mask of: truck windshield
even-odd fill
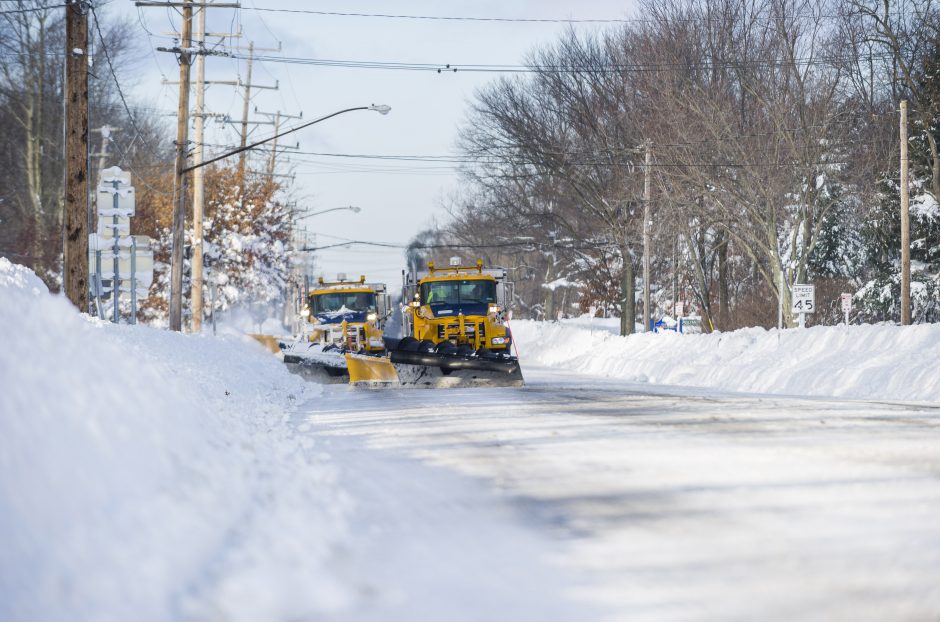
[[[310,296],[310,305],[312,313],[317,314],[338,311],[344,307],[348,310],[361,312],[375,310],[376,304],[375,294],[372,292],[331,292]]]
[[[489,280],[449,280],[447,281],[427,282],[421,285],[421,300],[423,304],[483,304],[496,302],[496,282]]]

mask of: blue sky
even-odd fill
[[[261,52],[266,55],[306,58],[446,64],[519,64],[528,50],[551,41],[566,28],[566,24],[392,19],[255,11],[250,8],[268,8],[413,15],[567,19],[618,19],[633,16],[632,3],[606,0],[497,2],[365,1],[240,0],[245,10],[211,9],[208,14],[208,31],[223,32],[241,29],[243,46],[251,39],[259,48],[281,48],[281,52]],[[293,135],[288,144],[299,142],[301,152],[396,155],[444,155],[453,153],[456,136],[475,90],[498,76],[491,73],[445,73],[326,67],[256,61],[252,83],[281,86],[277,91],[257,90],[251,104],[266,112],[302,113],[306,121],[348,107],[381,103],[393,107],[390,115],[355,111],[326,121]],[[316,211],[350,205],[361,206],[361,212],[340,211],[313,217],[302,221],[320,246],[353,239],[406,244],[415,232],[447,217],[440,205],[457,187],[455,170],[439,165],[352,159],[299,154],[290,156],[298,208]],[[155,46],[173,44],[167,33],[179,28],[177,14],[164,8],[135,9],[132,0],[112,0],[108,10],[130,16],[139,33],[142,48],[131,95],[169,113],[176,108],[177,86],[161,84],[163,77],[175,81],[179,75],[173,55],[149,51]],[[403,263],[401,250],[356,246],[319,251],[318,264],[325,274],[367,274],[370,280],[398,284]],[[241,93],[229,86],[215,85],[206,93],[209,110],[241,117]],[[245,61],[227,58],[208,58],[206,71],[208,80],[232,80],[245,74]],[[228,145],[237,141],[236,128],[209,124],[208,142]],[[270,126],[258,126],[253,137],[269,136]],[[602,26],[584,24],[577,28],[596,29]]]

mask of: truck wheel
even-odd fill
[[[487,359],[493,359],[498,358],[498,354],[491,350],[482,346],[477,352],[477,354],[480,358]]]
[[[397,349],[401,351],[414,352],[418,350],[418,340],[411,336],[407,336],[398,341]]]
[[[449,341],[444,341],[436,345],[436,353],[447,355],[452,355],[458,352],[458,348],[454,344]]]

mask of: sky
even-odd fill
[[[557,0],[501,2],[491,0],[443,2],[419,1],[241,0],[242,9],[209,9],[207,31],[244,33],[238,45],[281,50],[257,52],[272,59],[254,62],[252,84],[278,86],[278,90],[253,89],[250,108],[265,112],[304,115],[295,125],[347,108],[377,104],[392,106],[386,117],[371,111],[348,112],[291,135],[285,143],[301,147],[287,157],[294,177],[292,193],[298,212],[317,212],[345,206],[358,206],[361,211],[338,210],[300,220],[312,247],[322,247],[352,239],[403,245],[434,222],[446,222],[448,215],[441,205],[458,191],[458,177],[452,165],[314,155],[345,154],[442,156],[454,153],[458,130],[465,121],[476,90],[499,77],[497,73],[414,71],[329,67],[273,61],[278,57],[437,64],[520,64],[531,49],[553,42],[569,25],[562,23],[439,20],[323,15],[302,11],[487,18],[594,20],[634,18],[634,1],[582,0],[576,3]],[[179,30],[180,16],[170,8],[136,8],[131,0],[112,0],[107,9],[111,14],[126,15],[140,34],[141,51],[128,94],[134,99],[172,115],[177,107],[178,87],[162,82],[178,80],[176,56],[152,50],[174,44],[168,33]],[[355,245],[316,251],[316,267],[329,277],[344,272],[387,283],[392,290],[399,283],[404,262],[402,249]],[[207,109],[241,119],[242,92],[228,85],[209,85]],[[246,63],[243,59],[207,57],[206,80],[246,79]],[[237,127],[208,123],[207,143],[237,146]],[[273,127],[259,124],[253,128],[252,139],[268,137]],[[612,24],[576,23],[578,30],[596,31]],[[252,114],[252,120],[267,120],[262,114]]]

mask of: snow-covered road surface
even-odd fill
[[[940,407],[927,405],[730,395],[675,388],[649,393],[651,387],[528,368],[526,389],[429,391],[413,390],[362,391],[343,386],[327,387],[324,396],[300,407],[293,422],[339,465],[338,483],[353,497],[352,521],[360,536],[352,562],[376,589],[374,607],[359,608],[362,619],[581,620],[932,620],[940,617]]]
[[[306,383],[250,338],[183,335],[143,326],[117,326],[84,317],[25,268],[0,258],[0,619],[4,622],[126,622],[349,622],[611,620],[940,620],[940,416],[934,327],[875,327],[779,336],[762,331],[671,339],[602,337],[594,350],[590,329],[530,325],[520,330],[526,389],[365,391]],[[934,400],[922,405],[719,394],[717,388]],[[805,352],[818,338],[828,361],[807,372]],[[798,382],[782,385],[763,375],[772,363],[791,371]],[[880,350],[921,365],[910,371],[877,354]],[[713,390],[653,386],[668,382],[708,384]],[[586,363],[617,379],[590,379]]]

